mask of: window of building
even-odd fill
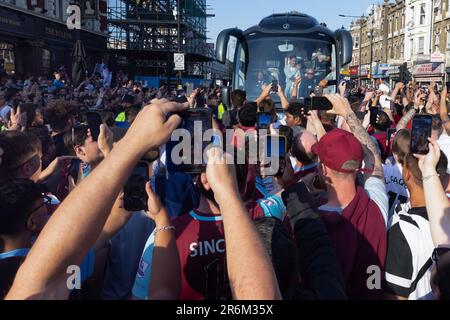
[[[424,25],[426,20],[426,5],[425,3],[421,5],[420,10],[420,25]]]
[[[46,49],[42,49],[42,65],[44,72],[48,73],[50,71],[51,63],[51,53],[50,51]]]
[[[6,73],[10,75],[14,74],[15,72],[15,64],[14,49],[13,45],[5,43],[0,42],[0,59],[3,59],[4,63],[3,67]]]
[[[400,57],[398,58],[403,58],[404,56],[404,51],[405,47],[403,41],[400,47]]]
[[[419,43],[418,50],[418,54],[424,54],[425,50],[425,38],[423,37],[419,37]]]
[[[440,41],[440,33],[436,33],[435,36],[434,42],[436,49],[439,49]]]
[[[359,48],[359,36],[355,36],[354,39],[354,48],[357,48],[355,49]]]
[[[450,50],[450,32],[445,33],[447,34],[447,45],[446,47],[449,52]]]
[[[410,39],[410,51],[412,57],[415,53],[414,46],[414,39]]]

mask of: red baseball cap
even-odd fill
[[[323,164],[335,171],[342,173],[354,173],[355,171],[343,169],[344,164],[349,161],[356,161],[360,163],[360,170],[363,159],[363,150],[359,141],[355,138],[353,134],[341,129],[334,129],[334,130],[325,135],[319,142],[313,145],[312,152],[318,156]]]

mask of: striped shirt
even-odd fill
[[[434,249],[426,208],[411,208],[409,203],[399,205],[393,217],[392,226],[388,232],[388,245],[385,271],[386,287],[386,291],[394,295],[406,298],[410,300],[432,300],[433,296],[430,282],[432,265],[433,265],[431,257]]]

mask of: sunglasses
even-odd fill
[[[52,203],[52,198],[48,196],[43,194],[42,196],[43,202],[42,204],[35,208],[31,210],[30,211],[27,215],[27,217],[30,217],[31,215],[39,210],[44,207]]]

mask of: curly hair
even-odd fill
[[[43,114],[46,121],[51,126],[52,130],[61,132],[65,130],[68,122],[70,118],[76,115],[78,109],[78,105],[72,101],[58,100],[54,100],[47,105],[43,110]]]

